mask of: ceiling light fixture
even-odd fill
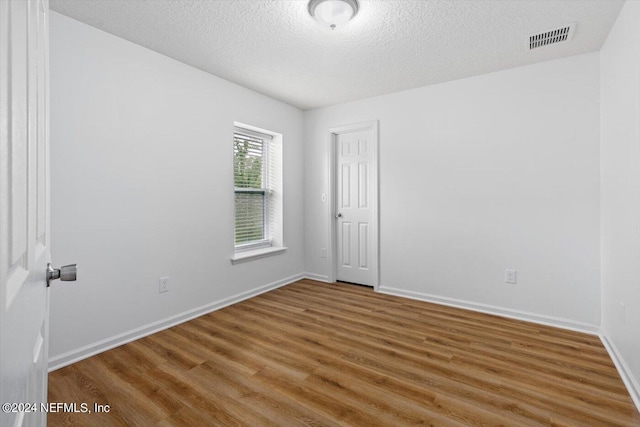
[[[308,9],[310,15],[323,26],[327,27],[333,30],[346,24],[358,13],[358,4],[357,0],[309,0]]]

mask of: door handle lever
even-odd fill
[[[335,216],[335,218],[340,218],[342,217],[342,213],[338,212]]]
[[[77,264],[72,264],[63,266],[59,269],[54,269],[49,262],[47,265],[46,278],[47,287],[49,287],[51,281],[59,279],[62,281],[76,281],[77,275]]]

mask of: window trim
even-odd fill
[[[231,263],[235,265],[241,263],[253,260],[267,257],[273,255],[284,253],[289,249],[283,246],[284,247],[269,247],[251,250],[240,252],[236,252],[231,258]]]
[[[242,123],[234,122],[233,134],[239,133],[248,136],[263,139],[267,150],[266,154],[270,163],[263,166],[265,175],[265,185],[263,189],[241,188],[234,187],[234,197],[237,192],[259,192],[264,194],[265,200],[264,206],[265,210],[264,225],[266,229],[265,239],[235,245],[235,213],[234,220],[233,256],[231,258],[232,265],[251,260],[286,252],[287,248],[284,243],[283,234],[284,222],[283,207],[283,153],[282,146],[283,138],[282,134]]]

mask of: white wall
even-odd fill
[[[56,283],[51,290],[51,365],[55,366],[166,324],[175,316],[203,307],[207,308],[264,285],[283,283],[303,273],[303,153],[302,134],[303,116],[301,111],[60,15],[51,12],[51,179],[53,264],[79,263],[79,280],[75,283]],[[284,238],[289,250],[284,254],[231,266],[230,259],[233,253],[233,204],[232,137],[234,120],[284,134]],[[158,295],[158,277],[170,275],[170,292]]]
[[[587,330],[601,329],[637,401],[640,372],[640,127],[640,2],[627,2],[602,51],[306,112],[298,110],[52,12],[51,17],[51,92],[52,230],[54,265],[79,262],[79,282],[55,284],[51,290],[51,365],[57,366],[194,314],[298,277],[302,271],[319,278],[330,276],[328,260],[320,258],[320,249],[328,246],[329,213],[319,196],[329,190],[328,128],[376,119],[380,121],[380,191],[381,291],[459,304]],[[235,120],[284,134],[285,242],[288,253],[232,266],[233,240],[232,147],[229,140]],[[518,285],[504,284],[504,268],[518,269]],[[158,277],[170,275],[170,293],[158,295]]]
[[[464,305],[594,331],[600,323],[599,246],[599,86],[598,53],[592,53],[305,112],[305,270],[318,278],[329,276],[329,261],[320,258],[320,248],[327,247],[330,215],[320,196],[329,190],[328,128],[337,126],[378,119],[380,128],[380,216],[381,290]],[[518,285],[504,284],[504,270],[508,268],[518,269]]]
[[[636,404],[640,406],[640,88],[640,3],[627,0],[600,53],[601,69],[601,157],[602,303],[602,330],[623,368],[622,372],[635,395]]]

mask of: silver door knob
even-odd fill
[[[342,213],[338,212],[335,216],[335,218],[340,218],[342,217]]]
[[[77,264],[74,264],[63,266],[59,269],[53,269],[50,263],[47,266],[47,270],[46,277],[47,287],[50,286],[50,282],[53,280],[59,279],[62,281],[76,281],[77,275]]]

